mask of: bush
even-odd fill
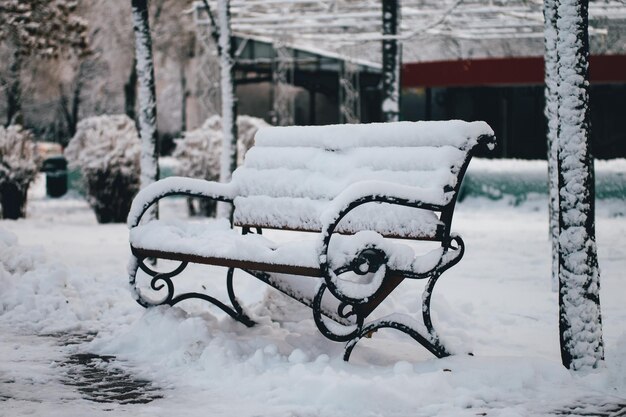
[[[219,180],[220,162],[223,136],[221,118],[220,116],[212,116],[206,120],[202,126],[196,130],[185,132],[182,138],[175,140],[176,148],[172,155],[180,162],[175,171],[176,175],[198,178],[215,181]],[[254,144],[254,136],[259,128],[269,126],[263,119],[247,116],[238,116],[237,120],[238,136],[237,150],[238,160],[237,164],[241,166],[246,152]],[[201,200],[199,211],[208,216],[215,214],[215,202],[210,200]],[[189,203],[190,214],[195,214],[196,210],[192,203]]]
[[[6,128],[0,126],[0,199],[2,210],[2,217],[9,219],[15,219],[25,217],[28,188],[36,176],[38,171],[39,159],[35,150],[35,145],[32,134],[18,125],[12,125]]]
[[[80,169],[89,204],[93,207],[98,223],[125,222],[129,211],[132,200],[140,186],[140,140],[134,122],[125,115],[104,115],[81,120],[78,124],[76,132],[65,151],[70,167]]]

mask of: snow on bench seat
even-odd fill
[[[322,276],[319,267],[319,239],[295,240],[284,243],[276,243],[261,235],[255,234],[241,234],[238,230],[230,228],[228,221],[221,219],[202,222],[194,222],[175,220],[156,220],[138,226],[130,230],[130,242],[134,251],[162,253],[170,254],[162,257],[177,260],[194,259],[203,263],[212,263],[221,258],[226,266],[236,262],[250,265],[249,269],[262,266],[269,272],[288,272],[290,265],[294,271],[306,271],[309,276]],[[416,257],[413,248],[406,244],[390,241],[373,232],[365,231],[352,236],[338,236],[332,241],[333,262],[337,267],[349,263],[364,243],[374,243],[384,249],[390,257],[388,267],[395,271],[406,271],[421,273],[433,269],[440,258],[442,249],[438,248],[424,255]]]

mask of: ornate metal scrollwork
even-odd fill
[[[134,272],[131,270],[131,285],[136,296],[137,302],[144,307],[150,307],[160,305],[168,305],[173,306],[182,301],[190,299],[200,299],[209,302],[219,308],[231,317],[249,327],[255,325],[254,321],[249,318],[235,296],[233,284],[234,268],[229,268],[226,276],[227,290],[231,307],[216,298],[202,293],[192,292],[175,295],[175,288],[172,278],[182,272],[187,266],[188,262],[182,262],[174,269],[168,272],[159,272],[152,269],[145,263],[145,259],[136,259],[136,266]],[[136,286],[136,275],[137,269],[140,269],[152,278],[150,282],[150,288],[158,292],[166,288],[165,294],[161,299],[154,301],[147,299]]]
[[[464,253],[464,243],[460,236],[454,234],[442,243],[444,249],[439,263],[430,271],[418,274],[406,273],[404,278],[428,278],[422,297],[422,317],[426,332],[412,326],[407,322],[384,319],[374,321],[364,326],[365,315],[359,314],[359,305],[366,303],[379,291],[382,285],[372,287],[370,293],[358,298],[353,294],[347,294],[342,286],[340,275],[346,273],[351,273],[361,276],[369,274],[386,273],[386,265],[388,261],[388,257],[384,251],[372,245],[367,245],[346,265],[332,269],[332,263],[330,259],[322,264],[325,283],[320,285],[314,301],[313,314],[315,322],[319,330],[323,335],[331,340],[341,342],[347,342],[344,355],[344,360],[349,360],[352,351],[360,339],[369,335],[379,329],[390,328],[403,332],[422,344],[425,348],[438,357],[444,357],[450,355],[449,351],[441,343],[438,335],[433,326],[430,313],[430,301],[435,284],[443,272],[459,262]],[[324,321],[320,311],[321,301],[327,288],[340,302],[337,312],[339,317],[346,318],[355,316],[355,324],[351,326],[345,326],[337,324],[330,326]]]
[[[366,246],[346,265],[334,269],[330,268],[330,262],[326,264],[327,268],[323,272],[325,280],[318,288],[313,304],[313,316],[317,327],[324,336],[333,341],[344,342],[352,340],[361,333],[365,317],[358,312],[357,306],[365,303],[380,290],[386,274],[386,264],[388,259],[384,251],[373,246]],[[333,324],[331,329],[323,319],[321,305],[324,294],[327,289],[340,301],[337,311],[338,316],[345,319],[354,317],[355,324],[351,326]],[[346,285],[352,285],[353,289],[364,286],[362,284],[351,282],[340,282],[339,274],[352,273],[357,276],[374,275],[373,279],[378,280],[377,286],[375,280],[366,293],[356,295],[345,293]]]
[[[397,321],[387,320],[379,320],[362,327],[359,333],[347,343],[344,352],[343,360],[348,361],[354,348],[360,339],[367,336],[380,329],[385,328],[390,328],[395,329],[404,333],[411,337],[436,356],[440,358],[445,357],[451,354],[439,343],[438,339],[432,337],[428,338],[419,333],[420,332],[408,325]]]
[[[356,320],[354,326],[345,326],[337,323],[333,323],[332,330],[323,319],[321,305],[324,294],[327,288],[326,284],[322,283],[319,287],[315,296],[312,307],[314,320],[318,329],[324,336],[330,340],[338,342],[345,342],[354,339],[360,332],[362,328],[364,318],[353,311],[345,312],[345,310],[351,304],[341,303],[338,309],[338,313],[342,318],[346,318],[356,314]],[[345,333],[339,332],[344,329]]]
[[[187,267],[187,262],[181,262],[177,267],[170,271],[166,272],[159,272],[152,269],[145,263],[145,259],[135,259],[134,271],[131,271],[130,279],[130,283],[138,303],[144,307],[148,307],[166,304],[173,305],[172,301],[174,297],[174,285],[171,278],[181,273]],[[150,288],[158,293],[166,287],[165,295],[155,301],[145,297],[143,293],[137,288],[136,275],[139,268],[152,278],[150,282]]]
[[[371,297],[375,296],[382,286],[387,270],[386,265],[388,258],[384,251],[374,246],[366,245],[354,258],[350,260],[348,264],[338,267],[332,267],[332,261],[327,258],[327,262],[321,265],[322,272],[326,285],[331,293],[339,300],[343,303],[353,305],[363,304],[368,302]],[[345,274],[351,274],[362,277],[369,275],[371,279],[369,282],[355,282],[343,279],[339,276]]]

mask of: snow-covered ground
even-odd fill
[[[557,294],[550,290],[550,249],[547,226],[547,201],[541,198],[513,207],[500,200],[468,199],[458,206],[454,225],[468,247],[462,262],[443,275],[433,296],[433,316],[440,334],[458,352],[474,352],[437,360],[409,338],[388,329],[357,345],[350,363],[342,362],[342,345],[326,340],[315,328],[309,311],[244,274],[236,276],[235,288],[259,325],[249,329],[201,303],[191,302],[178,308],[157,308],[147,311],[134,302],[127,287],[128,233],[125,225],[98,225],[86,203],[77,196],[54,200],[45,198],[42,180],[32,190],[26,220],[0,222],[0,416],[114,416],[119,415],[186,416],[456,416],[624,415],[626,404],[626,244],[626,219],[612,214],[621,212],[621,203],[599,202],[597,222],[606,367],[586,375],[573,375],[560,365],[558,335]],[[75,385],[89,380],[87,373],[79,373],[74,363],[85,353],[101,355],[89,363],[105,373],[120,372],[151,383],[159,397],[145,404],[96,403]],[[382,311],[418,312],[421,282],[404,282],[391,301],[381,306]],[[199,283],[215,294],[224,295],[222,269],[193,266],[180,277],[184,282]],[[161,208],[165,217],[184,213],[184,200],[175,200]]]

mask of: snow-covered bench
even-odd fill
[[[233,287],[233,268],[241,269],[312,308],[314,320],[322,334],[332,340],[347,342],[344,359],[348,360],[354,346],[360,338],[384,327],[395,328],[408,334],[438,357],[450,355],[433,328],[430,316],[430,299],[435,284],[441,273],[457,263],[464,253],[464,242],[451,229],[454,207],[464,174],[472,156],[480,144],[492,149],[495,144],[494,131],[484,122],[435,121],[299,127],[272,127],[259,130],[242,166],[235,171],[231,183],[223,184],[190,178],[172,177],[159,181],[143,189],[134,200],[129,216],[130,242],[133,256],[129,269],[131,286],[139,303],[146,307],[161,304],[173,305],[188,298],[200,298],[215,304],[234,318],[249,326],[254,324],[237,301]],[[172,195],[202,197],[234,204],[233,226],[226,220],[207,221],[203,223],[187,221],[168,222],[162,221],[140,222],[142,215],[157,200]],[[226,284],[232,307],[204,293],[175,293],[173,277],[179,274],[189,262],[228,267]],[[423,324],[407,316],[395,314],[366,323],[366,318],[405,278],[428,279],[422,298]],[[277,229],[298,232],[315,232],[312,239],[302,239],[303,233],[292,233],[294,241],[277,243],[260,234],[262,229]],[[180,266],[168,273],[156,273],[146,261],[147,257],[180,261]],[[149,275],[151,289],[162,292],[160,300],[149,299],[136,281],[139,268]],[[434,250],[418,255],[408,240],[437,242]]]

